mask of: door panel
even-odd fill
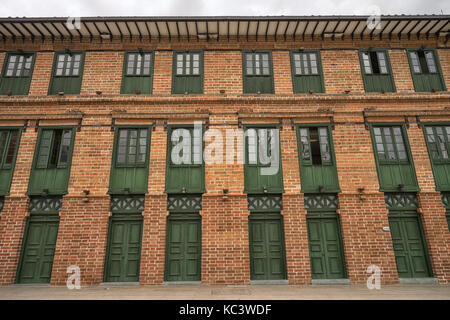
[[[109,243],[109,252],[107,257],[105,275],[105,282],[135,282],[139,281],[140,258],[142,225],[142,220],[116,220],[112,219],[110,228]]]
[[[30,218],[22,254],[22,259],[20,269],[20,273],[18,277],[18,283],[49,283],[50,281],[56,243],[59,223],[58,221],[36,221],[32,218]]]
[[[426,245],[419,220],[419,217],[389,217],[389,220],[394,251],[399,277],[404,278],[412,278],[431,277],[431,271],[429,267],[427,254],[425,249]]]
[[[338,221],[338,217],[334,218],[310,218],[307,220],[310,256],[311,264],[312,279],[340,279],[346,277],[344,257]]]
[[[177,219],[168,219],[168,226],[166,256],[166,266],[165,279],[168,281],[196,281],[201,280],[201,222],[200,218],[195,218],[191,220]]]
[[[251,280],[269,280],[286,279],[285,257],[284,250],[284,238],[282,228],[281,218],[279,219],[250,219],[249,228],[250,226],[250,244],[251,266]]]

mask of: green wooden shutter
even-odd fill
[[[15,95],[28,95],[33,71],[35,58],[35,53],[8,53],[4,60],[2,76],[0,79],[0,95],[10,94]]]
[[[243,81],[244,93],[250,93],[273,94],[274,92],[273,72],[271,51],[243,51],[243,75],[244,73]]]
[[[177,94],[199,94],[203,93],[203,51],[174,51],[173,58],[173,62],[172,89],[172,93]]]
[[[298,152],[301,180],[301,189],[303,193],[318,192],[340,192],[336,163],[334,154],[332,137],[331,132],[331,128],[327,126],[302,125],[297,127]],[[312,129],[316,140],[312,148],[310,133]],[[312,153],[317,153],[319,157],[315,156]],[[314,158],[318,159],[313,161]]]
[[[366,92],[380,92],[384,91],[389,92],[395,92],[396,90],[391,68],[388,51],[384,50],[360,50],[360,58],[363,80]]]
[[[245,187],[244,192],[249,194],[276,193],[283,193],[284,191],[283,184],[281,152],[281,144],[278,139],[278,168],[272,167],[271,161],[277,158],[266,159],[271,162],[267,163],[261,163],[259,141],[262,137],[262,130],[267,130],[268,135],[272,130],[273,139],[279,138],[279,128],[276,126],[258,126],[248,125],[244,127],[245,133],[244,144],[245,142],[245,162],[244,167]],[[254,129],[256,140],[253,140],[251,133]],[[268,146],[273,144],[266,142]],[[252,148],[252,143],[256,144]],[[270,173],[273,169],[274,174]]]
[[[371,124],[371,130],[372,142],[374,150],[380,187],[380,191],[385,192],[394,192],[403,191],[408,192],[419,191],[419,189],[413,161],[409,146],[406,132],[404,126],[400,124],[393,124],[389,125],[383,124]]]
[[[9,194],[9,191],[12,180],[15,163],[16,161],[21,132],[20,129],[10,128],[12,129],[0,129],[0,196],[4,196]]]
[[[413,50],[406,50],[407,54],[414,86],[416,92],[431,92],[432,90],[439,91],[446,91],[446,88],[438,56],[437,51],[433,49],[415,49]]]
[[[199,136],[200,139],[197,144],[194,140],[194,126],[171,126],[168,131],[167,148],[166,182],[166,193],[205,193],[205,173],[204,162],[201,156],[204,148],[203,138]],[[186,130],[185,133],[189,133],[191,139],[190,146],[190,154],[184,155],[180,150],[180,154],[186,160],[181,163],[175,163],[172,160],[172,149],[181,142],[182,137],[173,137],[177,142],[172,142],[172,135],[181,132],[176,129]]]
[[[70,172],[72,155],[75,136],[75,131],[73,127],[69,128],[65,127],[55,128],[44,128],[40,128],[38,136],[33,164],[30,176],[27,195],[41,195],[47,189],[49,195],[59,195],[66,194]],[[59,142],[59,136],[61,139]]]
[[[62,91],[65,94],[80,94],[84,62],[84,52],[73,52],[67,53],[57,52],[55,55],[51,81],[50,79],[49,94],[57,94]]]
[[[47,168],[48,163],[50,155],[51,148],[54,131],[52,130],[43,130],[42,133],[39,145],[38,155],[36,164],[36,168]]]
[[[154,55],[152,51],[145,51],[139,52],[131,51],[125,53],[121,89],[121,94],[152,94],[153,77]]]
[[[108,194],[143,194],[147,193],[148,185],[148,173],[150,146],[150,133],[151,131],[149,127],[130,127],[126,126],[116,128],[113,155],[111,166],[109,189]]]
[[[291,51],[290,57],[291,59],[291,66],[293,85],[293,93],[309,93],[311,91],[315,93],[325,93],[320,55],[320,51],[303,51]]]
[[[450,125],[448,124],[423,124],[424,135],[431,163],[436,186],[436,190],[443,191],[450,191]]]

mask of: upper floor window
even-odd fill
[[[431,49],[419,49],[415,50],[407,50],[410,66],[412,76],[415,89],[416,92],[445,91],[446,88],[436,51]]]
[[[19,135],[19,130],[15,129],[16,130],[0,130],[0,169],[11,169],[16,153],[18,145]]]
[[[389,127],[373,127],[373,131],[378,160],[382,163],[391,163],[408,162],[407,153],[403,136],[402,129],[400,126],[391,126]]]
[[[83,69],[84,57],[84,53],[80,52],[58,53],[58,51],[55,55],[52,78],[51,78],[49,90],[49,94],[56,94],[60,93],[69,94],[79,94],[81,89],[81,84]]]
[[[174,66],[173,83],[172,92],[176,94],[203,93],[203,51],[174,51]]]
[[[449,154],[450,146],[450,126],[426,126],[425,129],[426,136],[426,140],[430,153],[431,158],[433,162],[450,162]]]
[[[395,86],[394,81],[391,70],[388,54],[387,50],[361,50],[360,53],[361,64],[364,84],[366,92],[395,92]]]
[[[148,128],[143,128],[139,129],[133,128],[127,129],[124,128],[120,129],[119,128],[117,145],[116,166],[144,166],[146,162],[147,158],[148,138]]]
[[[66,168],[69,161],[72,139],[73,129],[44,129],[41,134],[39,144],[36,164],[36,168],[46,169],[57,168]]]
[[[0,79],[0,94],[17,95],[24,95],[28,94],[31,81],[31,77],[33,68],[34,60],[34,53],[11,53],[6,56],[2,74],[2,79]]]
[[[307,165],[331,165],[331,152],[328,134],[328,127],[311,127],[309,128],[303,127],[299,129],[301,148],[301,156],[302,164]]]
[[[252,51],[243,53],[244,73],[244,93],[274,93],[272,62],[271,53],[268,51],[260,51],[256,52]]]
[[[152,94],[153,74],[153,52],[127,52],[125,55],[124,67],[121,91],[122,94]]]
[[[293,84],[294,93],[324,93],[324,88],[319,51],[301,51],[295,51],[291,52],[291,60]]]

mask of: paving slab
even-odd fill
[[[450,285],[399,285],[383,285],[380,289],[369,290],[365,285],[309,285],[305,286],[287,285],[241,285],[237,286],[227,285],[219,286],[199,285],[195,286],[171,285],[111,286],[106,285],[83,287],[71,290],[64,286],[34,285],[22,285],[0,286],[0,300],[52,300],[56,299],[71,300],[168,300],[412,300],[450,300]]]

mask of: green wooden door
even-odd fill
[[[389,221],[397,267],[397,270],[400,278],[416,278],[431,277],[431,270],[427,254],[426,245],[421,225],[418,216],[409,216],[405,217],[389,217]]]
[[[180,217],[169,217],[167,227],[166,263],[165,278],[166,281],[201,281],[201,220],[200,216],[187,219]]]
[[[249,224],[251,271],[251,280],[275,280],[286,279],[286,273],[284,245],[284,237],[281,216],[280,218],[260,219],[252,219],[251,216]]]
[[[339,279],[346,278],[346,271],[340,229],[338,220],[338,216],[333,218],[307,218],[307,224],[311,267],[312,279]]]
[[[116,218],[111,218],[108,242],[107,258],[105,266],[105,282],[135,282],[139,281],[140,259],[142,228],[142,216],[138,216],[131,220],[128,220]]]
[[[38,219],[31,217],[27,224],[22,253],[17,280],[18,283],[50,283],[54,255],[56,244],[59,223],[59,219],[57,217],[49,221]]]

